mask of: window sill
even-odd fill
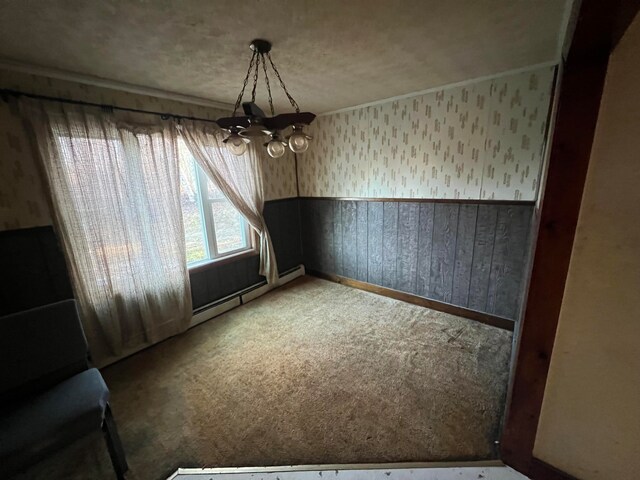
[[[189,273],[195,273],[207,270],[214,267],[219,266],[237,261],[242,259],[258,255],[258,251],[254,249],[243,250],[243,251],[228,255],[220,258],[208,260],[189,267],[188,268]]]

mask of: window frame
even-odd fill
[[[248,221],[239,213],[243,226],[242,234],[245,246],[229,251],[222,253],[218,251],[217,239],[215,233],[215,220],[213,214],[213,203],[229,202],[226,198],[213,199],[209,198],[208,191],[208,183],[210,180],[194,158],[190,158],[195,174],[199,211],[201,216],[203,227],[202,235],[205,248],[205,254],[207,258],[200,260],[187,263],[187,268],[190,270],[199,269],[211,264],[215,264],[226,263],[227,261],[257,254],[256,245],[256,236]]]

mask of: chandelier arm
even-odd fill
[[[248,79],[251,71],[252,71],[254,61],[258,53],[254,52],[250,60],[248,69],[244,81],[243,86],[237,98],[236,102],[234,106],[233,115],[231,116],[235,117],[238,109],[241,103],[246,87],[248,83]]]
[[[260,57],[261,59],[259,52],[256,56],[255,70],[253,82],[252,97],[252,103],[255,103],[258,78],[259,73]]]
[[[280,83],[280,84],[284,91],[291,104],[295,108],[296,113],[300,113],[300,109],[297,103],[288,91],[272,59],[271,58],[270,53],[267,52],[267,56],[274,71]]]
[[[270,87],[270,82],[268,76],[267,70],[266,61],[264,57],[264,53],[261,53],[263,70],[264,70],[265,81],[267,89],[270,108],[272,117],[275,116],[275,111],[274,109],[272,95]]]

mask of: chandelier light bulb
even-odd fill
[[[272,138],[268,143],[266,148],[269,155],[273,158],[278,158],[283,156],[285,152],[285,145],[282,141],[277,138]]]
[[[242,137],[236,132],[232,132],[224,141],[227,148],[231,153],[237,156],[243,155],[247,150],[247,146],[248,140]]]
[[[302,131],[302,127],[294,126],[293,129],[293,133],[289,136],[288,141],[289,146],[291,150],[295,153],[302,153],[306,151],[309,146],[309,141],[311,137],[307,135]]]
[[[269,156],[273,158],[279,158],[283,156],[288,148],[298,155],[308,150],[311,137],[304,132],[303,128],[311,124],[317,116],[313,113],[301,111],[300,107],[288,90],[277,67],[271,55],[272,45],[267,39],[255,39],[249,44],[252,52],[244,82],[234,105],[232,115],[228,117],[218,118],[216,122],[220,128],[229,133],[228,137],[223,141],[227,149],[234,155],[243,155],[247,150],[247,144],[251,141],[261,143],[266,149]],[[292,111],[284,113],[276,114],[274,107],[268,70],[276,76],[279,84],[290,103]],[[256,104],[256,94],[259,78],[262,74],[267,93],[270,117]],[[243,101],[245,90],[252,75],[253,81],[250,101]],[[290,135],[283,137],[282,132],[293,128]],[[242,106],[244,115],[239,115],[238,109]]]

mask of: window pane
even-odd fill
[[[214,183],[209,180],[204,172],[200,169],[185,143],[180,139],[178,143],[181,171],[181,199],[185,228],[185,235],[187,246],[187,259],[189,263],[215,258],[215,253],[220,256],[250,247],[247,237],[247,225],[245,220],[228,201]]]
[[[204,225],[200,206],[195,163],[185,144],[181,141],[178,142],[180,166],[180,194],[183,216],[186,245],[186,251],[187,263],[191,263],[208,259],[207,258],[204,233]]]
[[[215,232],[218,250],[218,254],[222,254],[247,247],[245,223],[243,218],[226,199],[221,201],[212,201],[210,202],[214,223]]]
[[[224,199],[226,200],[224,196],[220,190],[212,181],[208,180],[207,182],[208,198],[211,200],[220,199]]]

